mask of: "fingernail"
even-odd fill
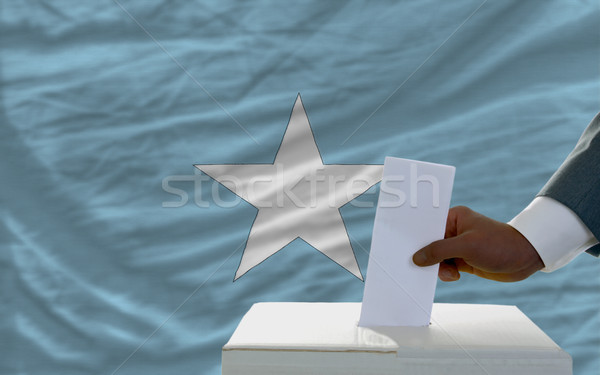
[[[419,251],[415,253],[413,257],[413,262],[417,265],[419,266],[425,264],[427,260],[427,257],[424,252],[420,251]]]
[[[451,280],[455,279],[455,278],[453,274],[450,270],[446,269],[441,270],[441,272],[442,276],[446,279],[450,279]]]

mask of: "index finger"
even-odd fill
[[[413,262],[419,266],[430,266],[441,262],[447,259],[456,258],[469,258],[472,252],[472,246],[466,237],[467,236],[457,236],[449,238],[435,241],[416,252],[413,256]]]

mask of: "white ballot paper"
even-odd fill
[[[405,159],[386,157],[374,225],[359,326],[429,326],[439,266],[419,267],[413,263],[412,256],[416,251],[432,242],[443,238],[450,201],[456,167]]]

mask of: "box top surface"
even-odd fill
[[[526,352],[529,358],[538,354],[544,357],[549,351],[559,356],[569,356],[515,306],[460,304],[434,304],[430,327],[358,327],[361,303],[258,303],[253,306],[244,317],[223,350],[280,350],[394,352],[400,355],[418,356],[420,352],[432,350],[444,353],[483,351],[491,353],[508,352]]]

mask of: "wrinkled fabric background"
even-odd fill
[[[485,1],[473,0],[376,2],[267,2],[132,0],[82,2],[25,0],[0,2],[0,338],[0,374],[220,374],[220,351],[251,304],[261,301],[361,301],[364,284],[302,241],[294,242],[235,282],[231,282],[257,209],[245,203],[221,208],[214,200],[235,201],[235,195],[207,180],[194,186],[194,163],[272,163],[296,96],[301,93],[324,163],[381,164],[387,155],[455,165],[457,169],[452,205],[463,204],[505,222],[527,205],[573,147],[582,131],[599,109],[600,5],[597,1]],[[598,374],[600,359],[600,261],[585,253],[563,269],[513,284],[501,284],[465,275],[458,283],[438,284],[436,302],[515,304],[573,357],[575,374]],[[341,210],[362,271],[366,272],[374,209],[347,205]],[[178,176],[169,185],[187,192],[190,201],[178,208],[179,197],[163,189],[163,180]],[[358,199],[367,206],[375,203],[378,186]]]

